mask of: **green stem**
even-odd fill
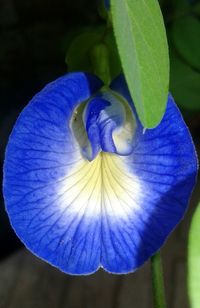
[[[93,68],[93,72],[107,85],[109,85],[111,80],[109,62],[109,52],[107,46],[103,43],[99,43],[92,48],[90,55]]]
[[[161,256],[159,252],[152,256],[151,259],[151,266],[152,278],[153,296],[154,304],[154,308],[164,308],[168,307],[166,305],[165,292],[163,276],[162,265]]]

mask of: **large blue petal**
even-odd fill
[[[197,158],[194,146],[189,132],[184,122],[180,113],[171,96],[168,97],[167,109],[163,119],[159,125],[154,129],[143,130],[143,129],[137,117],[137,131],[135,137],[133,153],[129,156],[118,158],[118,163],[113,160],[109,164],[107,170],[111,177],[112,171],[112,183],[118,184],[118,192],[120,187],[127,193],[121,206],[124,215],[115,215],[117,211],[111,197],[110,200],[110,207],[112,207],[113,215],[107,213],[103,216],[102,225],[102,265],[107,271],[115,273],[126,273],[135,270],[160,248],[170,233],[182,218],[186,210],[192,190],[195,184],[197,172]],[[134,112],[135,112],[124,78],[121,76],[112,83],[111,88],[127,99]],[[120,162],[125,165],[120,168]],[[123,181],[119,181],[122,176],[124,177]]]
[[[169,99],[166,113],[161,123],[156,129],[144,131],[136,115],[137,127],[134,137],[134,149],[132,154],[128,156],[123,156],[102,152],[90,162],[83,157],[82,150],[88,142],[81,115],[76,108],[87,105],[79,103],[87,100],[91,95],[101,87],[101,83],[96,77],[80,73],[74,73],[61,78],[49,85],[33,99],[20,116],[11,135],[7,149],[4,171],[4,194],[8,213],[12,224],[18,235],[29,249],[39,256],[66,272],[76,274],[87,274],[93,272],[100,266],[111,272],[118,273],[125,273],[134,270],[150,257],[162,244],[168,235],[183,216],[196,178],[197,166],[196,154],[188,131],[171,97]],[[121,77],[112,83],[112,88],[128,100],[133,111],[135,113],[124,79]]]
[[[94,272],[100,264],[100,220],[87,215],[86,205],[90,200],[82,194],[87,179],[80,174],[76,175],[77,168],[84,168],[81,154],[70,127],[71,119],[76,107],[82,102],[91,97],[102,85],[101,81],[94,76],[82,73],[72,73],[60,78],[46,86],[40,93],[36,95],[23,111],[18,119],[10,137],[6,152],[4,171],[4,194],[6,207],[11,223],[17,234],[27,247],[34,253],[67,273],[81,274]],[[79,192],[74,191],[77,184],[80,188]],[[81,202],[76,201],[81,199]]]

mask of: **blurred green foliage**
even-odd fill
[[[200,203],[199,203],[194,214],[191,225],[189,235],[188,256],[188,290],[191,307],[192,308],[199,308],[200,306]]]
[[[165,13],[166,26],[169,40],[170,58],[171,72],[170,77],[170,89],[177,103],[186,112],[192,112],[200,111],[200,1],[184,0],[172,0],[168,2],[168,9]],[[164,6],[165,1],[163,1]]]
[[[200,74],[189,65],[183,61],[176,50],[171,45],[170,52],[170,57],[171,65],[170,88],[176,100],[180,105],[185,110],[195,111],[200,109]]]
[[[189,15],[190,16],[185,16],[181,18],[177,18],[177,20],[173,23],[172,32],[172,38],[175,46],[180,55],[183,59],[183,60],[193,67],[200,70],[200,22],[196,17]]]

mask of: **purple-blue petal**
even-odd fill
[[[102,135],[102,119],[99,111],[108,104],[98,95],[93,96],[103,85],[95,76],[82,73],[73,73],[60,78],[46,87],[37,95],[31,101],[21,114],[13,130],[7,147],[4,170],[4,194],[7,210],[11,223],[17,234],[28,248],[37,255],[65,272],[73,274],[89,274],[101,267],[110,272],[117,273],[125,273],[135,270],[160,248],[167,237],[184,215],[196,179],[197,161],[195,150],[188,130],[171,96],[169,96],[166,113],[159,126],[154,129],[144,131],[136,115],[124,78],[121,76],[112,83],[111,88],[128,101],[137,121],[133,144],[133,150],[130,155],[120,155],[102,152],[89,162],[81,155],[87,134],[94,147],[94,156],[100,151],[99,144],[107,137]],[[82,102],[86,105],[85,122],[78,113],[78,109]],[[97,130],[96,123],[97,118],[100,124]]]
[[[95,97],[90,101],[86,107],[84,118],[85,126],[90,144],[92,149],[91,153],[91,157],[88,157],[89,160],[93,160],[102,149],[101,139],[102,140],[106,140],[101,135],[103,134],[104,130],[102,128],[101,113],[111,104],[107,101],[101,98]],[[107,139],[108,139],[106,143],[110,147],[112,144],[112,139],[110,135],[110,133],[106,139]],[[88,156],[86,152],[86,157]],[[105,126],[104,122],[103,125]]]
[[[135,181],[139,183],[142,189],[142,195],[136,203],[138,203],[138,209],[126,218],[114,222],[111,217],[105,217],[102,223],[102,265],[107,271],[117,273],[126,273],[135,270],[141,265],[160,248],[166,239],[185,214],[192,191],[196,181],[197,171],[197,158],[195,150],[190,134],[176,105],[171,95],[169,95],[166,112],[160,124],[154,129],[143,130],[143,129],[137,117],[138,127],[135,138],[133,153],[123,159],[128,171],[135,176]],[[111,88],[127,99],[134,112],[135,111],[123,76],[120,76],[112,83]],[[137,197],[137,189],[133,197]]]
[[[65,200],[66,192],[69,188],[65,186],[65,181],[73,166],[80,158],[70,126],[71,117],[76,107],[89,98],[103,85],[96,76],[82,73],[71,73],[56,80],[45,87],[40,93],[36,95],[22,112],[17,121],[10,137],[6,152],[4,170],[4,181],[3,185],[6,208],[12,225],[15,231],[24,244],[34,253],[65,272],[77,274],[82,274],[94,272],[100,264],[100,221],[95,219],[88,221],[82,208],[75,216],[68,200]],[[69,191],[67,197],[74,193]],[[93,244],[96,250],[91,249]]]
[[[83,148],[83,153],[88,160],[93,160],[97,155],[101,151],[109,153],[113,153],[125,156],[130,154],[133,150],[133,143],[136,123],[135,118],[131,109],[125,100],[124,100],[109,89],[106,89],[100,93],[96,94],[86,105],[83,112],[83,120],[85,129],[87,133],[88,138],[88,142],[85,148]]]

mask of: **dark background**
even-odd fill
[[[65,62],[65,57],[66,51],[71,39],[71,33],[77,28],[88,26],[96,27],[104,21],[98,16],[95,0],[76,0],[72,1],[62,0],[0,0],[0,164],[2,169],[4,154],[4,150],[12,127],[19,113],[32,97],[36,93],[48,82],[67,72],[67,65]],[[200,47],[200,12],[199,1],[175,0],[160,1],[169,39],[170,51],[170,58],[172,52],[175,53],[181,63],[189,68],[188,74],[180,72],[176,70],[176,60],[171,72],[171,83],[170,88],[177,102],[183,113],[186,122],[190,129],[197,148],[199,150],[200,140],[200,66],[196,65],[182,54],[174,34],[174,26],[177,20],[193,17],[199,22],[199,30],[195,28],[188,28],[189,36],[194,37],[196,34],[196,45],[191,47],[191,59]],[[10,227],[7,216],[4,210],[3,199],[1,195],[0,216],[0,260],[4,260],[17,249],[22,246]],[[184,240],[187,238],[186,234],[193,211],[199,198],[198,188],[195,193],[187,221],[180,227],[177,232],[182,232]],[[185,38],[185,43],[188,47],[191,43],[188,39],[188,32]],[[174,239],[170,245],[176,245]],[[181,91],[186,88],[186,95]],[[176,84],[177,76],[180,82]],[[186,96],[192,99],[190,100]]]
[[[32,1],[20,0],[0,0],[0,108],[0,157],[1,171],[4,157],[4,150],[12,127],[19,113],[32,97],[36,93],[47,83],[66,73],[67,71],[67,66],[65,62],[65,55],[67,47],[71,38],[70,33],[74,29],[87,25],[98,25],[101,21],[97,13],[95,1],[86,1],[82,0],[74,1],[58,0],[54,1],[44,0],[36,0]],[[4,211],[3,199],[1,195],[0,218],[0,241],[1,245],[0,254],[0,258],[3,258],[17,247],[21,245],[10,228],[7,216]]]

